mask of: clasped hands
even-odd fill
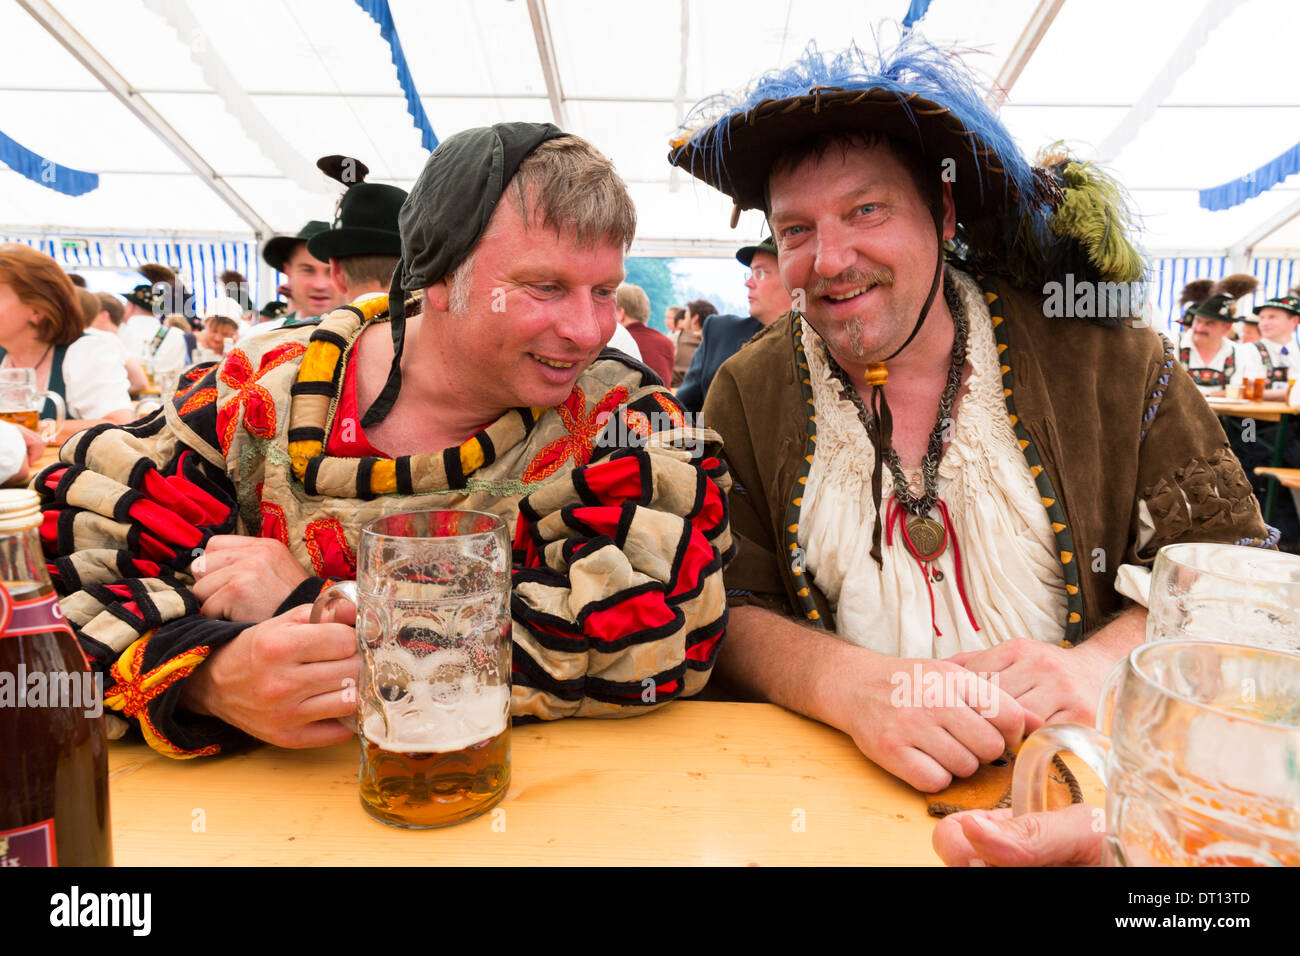
[[[1069,649],[1033,640],[1015,639],[985,650],[960,654],[946,660],[902,660],[874,654],[863,655],[857,677],[842,672],[839,713],[847,715],[846,725],[834,720],[875,763],[922,791],[936,792],[1001,756],[1005,749],[1015,749],[1024,737],[1048,721],[1093,724],[1100,688],[1111,663],[1103,649],[1082,645]]]
[[[269,539],[224,535],[211,537],[205,550],[190,566],[196,580],[192,592],[200,600],[202,616],[253,624],[220,648],[184,683],[180,705],[193,712],[215,716],[259,739],[284,747],[315,747],[345,742],[353,733],[335,719],[354,714],[360,663],[354,627],[356,610],[343,603],[342,613],[327,621],[311,624],[308,604],[274,615],[291,593],[309,577],[283,543]]]

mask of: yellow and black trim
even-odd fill
[[[799,465],[791,500],[788,505],[783,533],[783,541],[786,551],[785,558],[790,564],[796,599],[805,618],[816,627],[825,629],[825,624],[811,596],[811,587],[804,568],[804,557],[798,543],[798,527],[804,492],[815,452],[816,434],[815,405],[802,335],[802,315],[796,311],[791,318],[792,340],[804,406],[803,412],[807,415],[806,442],[803,459]]]
[[[1028,432],[1020,420],[1014,405],[1014,377],[1008,354],[1009,344],[999,291],[993,280],[982,275],[974,275],[981,287],[992,321],[1002,378],[1005,406],[1019,446],[1029,468],[1054,533],[1058,559],[1061,563],[1067,596],[1067,619],[1063,640],[1072,646],[1083,638],[1083,606],[1077,556],[1073,539],[1056,491]]]
[[[365,323],[387,321],[387,296],[377,296],[337,310],[324,317],[311,335],[291,393],[288,449],[293,473],[308,494],[367,499],[388,494],[410,494],[462,489],[475,471],[494,462],[499,452],[511,448],[529,434],[546,408],[514,408],[461,444],[438,452],[389,459],[375,458],[340,458],[323,454],[326,438],[331,433],[347,357]]]

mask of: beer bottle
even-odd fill
[[[111,839],[108,797],[106,732],[102,712],[102,685],[95,680],[77,640],[65,620],[45,567],[38,531],[42,519],[38,496],[30,490],[0,490],[0,866],[111,866]]]

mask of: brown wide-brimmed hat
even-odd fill
[[[1027,159],[986,99],[974,76],[954,52],[937,47],[910,33],[895,48],[873,59],[854,46],[833,56],[810,46],[793,65],[762,75],[743,92],[709,97],[691,110],[671,144],[669,162],[729,196],[739,210],[767,210],[766,186],[774,162],[787,150],[814,135],[854,133],[888,137],[918,151],[934,178],[950,181],[958,223],[957,241],[968,261],[1031,285],[1067,272],[1113,281],[1135,281],[1142,276],[1141,260],[1124,235],[1129,219],[1121,189],[1094,167],[1075,162],[1061,150],[1034,163]],[[1068,206],[1069,216],[1055,215]]]

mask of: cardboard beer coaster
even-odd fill
[[[925,794],[928,814],[935,817],[943,817],[959,811],[1010,807],[1012,803],[1012,784],[1016,753],[1008,749],[1000,759],[981,766],[972,776],[954,781],[950,786],[939,792]],[[1046,806],[1048,811],[1083,802],[1081,787],[1073,773],[1058,754],[1052,758],[1052,768],[1047,775],[1046,794]]]

